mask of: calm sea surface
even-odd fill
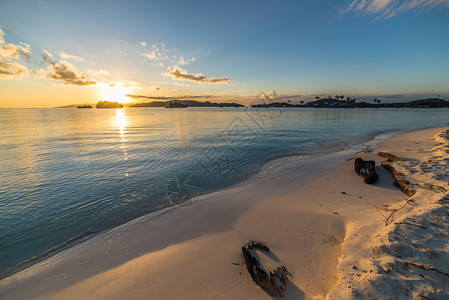
[[[164,207],[180,203],[199,194],[230,186],[249,178],[266,162],[275,157],[293,153],[302,154],[316,154],[337,151],[356,143],[366,141],[380,133],[397,130],[444,126],[449,122],[449,109],[304,109],[204,108],[171,109],[157,108],[128,108],[119,109],[0,109],[0,279],[10,274],[93,235]]]

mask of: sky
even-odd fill
[[[126,103],[173,99],[191,99],[220,102],[236,102],[247,104],[256,99],[291,100],[312,100],[314,96],[339,95],[349,96],[364,100],[379,98],[384,102],[409,101],[424,97],[449,97],[449,0],[345,0],[219,1],[174,1],[170,0],[126,1],[48,1],[0,0],[0,108],[15,107],[53,107],[73,104],[94,103],[104,100]]]

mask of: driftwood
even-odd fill
[[[405,266],[407,266],[411,265],[424,270],[435,271],[441,274],[449,277],[449,274],[439,270],[436,268],[432,266],[415,263],[413,262],[406,261],[404,262]]]
[[[361,158],[357,158],[356,157],[354,166],[356,173],[364,178],[365,183],[369,184],[373,184],[377,182],[378,178],[378,176],[375,169],[375,162],[371,160],[370,161],[366,161]]]
[[[427,229],[426,227],[419,224],[412,223],[410,222],[398,222],[394,223],[397,224],[410,225],[418,227],[425,229]]]
[[[276,297],[278,296],[283,297],[287,291],[287,287],[288,281],[286,268],[283,266],[277,268],[276,270],[272,271],[268,274],[262,265],[258,257],[255,253],[256,249],[262,250],[263,251],[270,252],[270,250],[267,246],[263,244],[258,242],[250,241],[242,248],[242,250],[248,271],[255,282],[266,292],[271,296]]]
[[[401,159],[392,154],[385,152],[378,152],[377,154],[382,157],[384,157],[388,159],[390,161],[401,161]]]
[[[385,226],[389,225],[388,224],[388,222],[393,215],[393,214],[402,209],[408,204],[413,201],[411,196],[409,199],[407,199],[403,206],[398,209],[394,209],[391,213],[386,219]],[[398,224],[400,223],[396,223],[394,224]]]
[[[406,194],[411,197],[412,196],[417,192],[410,187],[410,183],[407,179],[406,181],[404,174],[401,173],[396,170],[394,166],[394,162],[387,160],[381,163],[382,166],[386,169],[392,172],[393,176],[395,180],[394,185],[398,187]]]

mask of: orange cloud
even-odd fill
[[[96,85],[96,81],[92,79],[87,78],[77,72],[76,68],[68,62],[61,60],[57,63],[55,61],[52,54],[44,50],[43,50],[41,54],[44,61],[49,63],[46,74],[48,78],[62,81],[66,85],[88,86],[92,85]],[[41,70],[36,72],[36,74],[40,75],[44,72]]]
[[[228,77],[220,78],[215,78],[206,76],[201,74],[202,73],[196,74],[189,74],[184,70],[180,68],[176,67],[174,67],[174,69],[168,73],[168,74],[172,76],[173,78],[182,80],[193,81],[198,83],[211,84],[228,84],[230,80]]]
[[[85,60],[83,59],[85,58],[81,57],[74,55],[68,54],[63,51],[58,55],[63,59],[71,59],[82,62]]]
[[[67,64],[62,61],[57,64],[51,65],[53,72],[49,74],[49,77],[55,80],[60,80],[64,82],[64,84],[70,85],[87,86],[92,85],[96,85],[96,81],[89,79],[82,75],[78,74]]]
[[[19,63],[15,62],[5,62],[0,60],[0,78],[8,78],[21,76],[28,75],[29,73],[27,68],[23,65]]]
[[[12,78],[22,76],[30,74],[29,73],[28,69],[22,64],[17,61],[22,57],[29,59],[31,51],[30,45],[23,43],[21,45],[7,44],[4,39],[5,33],[0,27],[0,78]]]
[[[271,90],[270,93],[261,93],[259,96],[260,99],[267,100],[272,100],[278,96],[278,95],[275,90]]]

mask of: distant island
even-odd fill
[[[179,101],[172,100],[168,101],[155,101],[144,103],[139,103],[130,105],[129,107],[166,107],[170,105],[170,103],[179,103],[183,105],[187,105],[189,107],[244,107],[244,105],[236,103],[215,103],[207,101],[203,102],[191,100],[183,100]]]
[[[189,106],[186,104],[184,104],[180,102],[169,102],[169,105],[164,107],[167,108],[186,108]]]
[[[100,101],[96,104],[96,108],[123,108],[123,105],[117,102],[101,101]]]
[[[92,106],[92,108],[95,104],[88,103],[84,103],[82,104],[74,104],[61,106],[53,107],[56,108],[78,108],[80,106]]]
[[[86,109],[91,108],[89,109],[93,108],[91,105],[80,105],[76,107],[79,109],[85,109],[88,108]]]
[[[314,97],[318,100],[311,102],[307,102],[301,101],[300,104],[294,104],[287,102],[276,102],[251,105],[251,107],[263,108],[274,107],[302,107],[325,108],[438,108],[449,107],[449,101],[438,98],[430,98],[400,103],[383,103],[378,99],[374,99],[373,103],[363,102],[357,102],[357,99],[352,99],[349,97],[345,100],[338,100],[343,98],[343,96],[339,96],[335,98],[330,97],[322,99],[318,99],[321,97]]]

